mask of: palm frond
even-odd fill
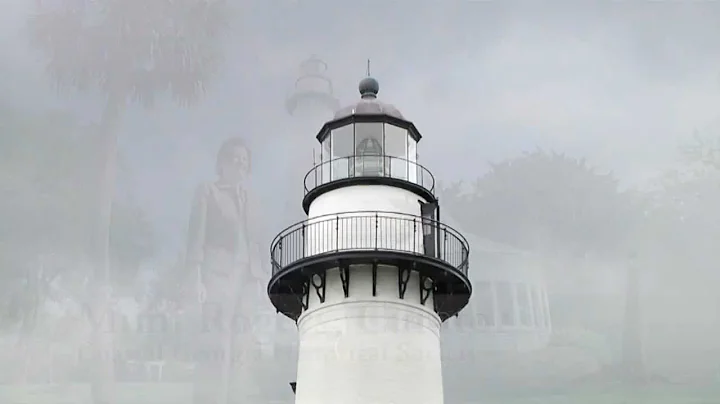
[[[228,25],[229,8],[223,0],[109,0],[80,1],[63,0],[59,7],[41,10],[28,21],[31,44],[48,56],[47,69],[59,90],[98,91],[105,93],[121,93],[146,106],[152,106],[158,96],[167,92],[182,105],[191,105],[202,97],[210,79],[217,71],[222,61],[219,36]]]

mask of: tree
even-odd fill
[[[86,214],[96,207],[92,196],[97,192],[91,183],[97,141],[87,130],[77,125],[68,114],[57,111],[39,113],[15,110],[3,105],[0,109],[2,123],[0,141],[0,220],[3,224],[0,239],[0,326],[16,330],[23,341],[34,333],[45,303],[50,300],[72,299],[90,305],[83,297],[82,279],[88,274],[82,273],[89,240],[96,225],[93,216]],[[119,280],[134,278],[140,263],[153,253],[152,230],[140,210],[127,202],[119,202],[113,212],[111,250]]]
[[[87,236],[83,232],[90,224],[79,209],[87,190],[82,185],[86,181],[87,166],[83,167],[83,156],[88,149],[82,150],[88,143],[79,142],[70,148],[79,129],[67,115],[55,112],[35,116],[5,107],[1,109],[4,116],[0,149],[0,187],[2,194],[0,201],[0,213],[4,231],[0,235],[1,256],[3,261],[3,286],[9,288],[4,295],[6,312],[5,321],[15,320],[31,321],[38,304],[40,288],[45,288],[59,275],[57,271],[38,273],[38,260],[41,256],[62,253],[77,255],[81,253],[79,247]]]
[[[668,275],[679,274],[675,269],[679,267],[687,268],[681,275],[674,278],[676,282],[698,277],[706,284],[717,282],[714,264],[718,259],[716,241],[720,236],[720,210],[716,209],[720,201],[720,136],[718,136],[718,121],[703,131],[696,131],[693,135],[693,139],[681,148],[681,166],[668,171],[660,177],[651,193],[653,216],[664,225],[662,231],[653,230],[655,234],[663,234],[663,239],[656,242],[658,244],[672,245],[674,250],[660,249],[658,255],[668,269]],[[688,270],[692,271],[693,277],[686,276]]]
[[[696,131],[693,135],[693,141],[685,146],[682,151],[685,158],[688,162],[698,164],[707,168],[718,170],[720,170],[720,137],[701,133]]]
[[[559,276],[565,278],[573,273],[558,263],[557,259],[569,260],[573,267],[588,257],[612,262],[623,261],[635,250],[632,237],[643,216],[643,200],[634,192],[621,192],[613,174],[600,174],[582,159],[576,159],[557,153],[538,150],[491,166],[491,170],[473,183],[468,192],[464,192],[461,184],[454,184],[443,191],[443,204],[451,210],[463,212],[466,229],[482,237],[531,251],[549,261],[562,272]],[[634,321],[627,327],[639,328],[638,306],[630,304],[639,294],[635,271],[628,270],[628,302],[625,317]],[[638,352],[641,348],[635,343],[632,350],[625,351],[626,357],[641,358]],[[633,366],[641,369],[643,364],[635,362]],[[631,330],[625,334],[638,334]]]
[[[656,240],[656,244],[673,245],[672,251],[659,249],[660,257],[668,271],[668,276],[674,276],[674,282],[690,281],[705,284],[712,284],[720,281],[716,267],[718,258],[717,241],[720,237],[720,210],[716,209],[720,202],[720,169],[701,167],[682,172],[672,172],[665,176],[655,198],[654,215],[661,218],[664,228],[654,234],[662,234],[664,238]],[[676,271],[680,267],[684,268],[683,272]]]
[[[48,71],[59,89],[70,89],[101,94],[105,104],[98,131],[102,151],[98,154],[99,176],[96,180],[100,185],[98,204],[100,209],[93,251],[94,283],[96,292],[93,315],[98,328],[95,343],[98,353],[98,367],[94,373],[97,377],[93,384],[93,396],[96,403],[111,402],[112,359],[100,352],[111,352],[109,340],[103,341],[99,331],[107,317],[109,297],[109,232],[117,164],[117,126],[130,100],[150,107],[158,96],[167,92],[182,105],[189,105],[199,100],[205,89],[208,79],[217,69],[220,59],[220,50],[217,35],[225,25],[228,10],[223,0],[61,0],[59,7],[42,9],[29,22],[32,44],[49,56]]]
[[[615,252],[623,241],[621,236],[628,227],[627,222],[620,219],[631,213],[629,208],[630,194],[618,191],[618,183],[611,173],[599,174],[582,159],[574,159],[558,153],[550,153],[540,150],[491,165],[491,170],[472,184],[468,192],[461,191],[462,184],[452,184],[443,191],[443,203],[452,211],[462,211],[471,232],[494,241],[537,252],[568,251],[575,255],[581,256],[587,253],[604,253]]]

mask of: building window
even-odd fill
[[[543,289],[541,294],[543,298],[543,304],[544,322],[545,328],[550,329],[551,326],[550,321],[549,303],[547,293],[547,291]]]
[[[533,305],[535,317],[535,324],[538,328],[543,326],[543,301],[540,288],[532,288],[533,301]]]
[[[519,311],[520,321],[522,325],[528,327],[532,326],[532,318],[531,307],[530,302],[528,296],[528,285],[521,283],[515,285],[516,289],[516,293]]]
[[[498,306],[500,317],[500,323],[504,326],[515,326],[514,311],[514,304],[511,285],[509,282],[498,282],[496,286]]]
[[[483,327],[491,327],[495,326],[495,318],[492,289],[492,284],[489,282],[479,282],[474,286],[474,290],[476,306],[475,315],[478,326]]]

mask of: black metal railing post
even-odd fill
[[[440,259],[446,260],[447,256],[447,229],[444,229],[443,232],[444,236],[442,256],[439,256]]]
[[[340,247],[339,249],[339,214],[336,218],[335,232],[336,236],[336,251],[339,251]]]
[[[279,253],[278,262],[281,267],[282,267],[283,263],[283,248],[282,244],[283,238],[282,236],[278,241],[278,245]]]
[[[302,258],[305,258],[306,256],[306,223],[303,223],[302,226],[302,231],[301,235],[302,241]]]
[[[416,253],[418,252],[417,243],[417,218],[413,218],[413,252]]]
[[[377,212],[375,214],[375,250],[378,250],[378,242],[379,224],[379,216]]]

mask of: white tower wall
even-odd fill
[[[440,342],[439,337],[441,321],[433,309],[432,295],[421,305],[419,276],[412,272],[403,300],[399,297],[397,268],[389,266],[378,266],[376,297],[372,295],[372,271],[370,265],[355,265],[350,268],[349,298],[344,296],[339,270],[330,270],[327,275],[325,300],[323,304],[311,286],[308,308],[298,320],[299,350],[296,404],[441,404],[443,400]]]
[[[344,294],[339,268],[327,271],[324,303],[311,285],[307,309],[298,320],[299,350],[296,404],[442,404],[443,398],[440,342],[439,337],[441,320],[435,312],[432,293],[422,305],[420,278],[416,272],[411,272],[402,299],[398,287],[399,269],[393,266],[378,264],[376,289],[373,297],[372,265],[362,264],[350,265],[348,297]],[[381,248],[421,253],[423,249],[422,222],[414,217],[420,216],[420,202],[427,202],[416,194],[396,187],[377,185],[346,186],[326,193],[314,200],[310,207],[307,235],[307,249],[313,254],[351,247],[372,249],[376,244]],[[348,234],[353,234],[352,241],[342,236]]]
[[[320,195],[313,201],[309,208],[308,218],[312,219],[321,216],[347,212],[371,211],[390,212],[420,216],[420,202],[428,202],[414,193],[400,188],[382,185],[358,185],[340,188]]]
[[[338,249],[375,249],[401,251],[420,253],[424,252],[422,221],[419,217],[420,213],[420,201],[426,202],[414,193],[400,188],[380,185],[367,185],[345,187],[325,193],[314,200],[309,209],[309,218],[305,234],[306,253],[313,255],[329,252]]]

